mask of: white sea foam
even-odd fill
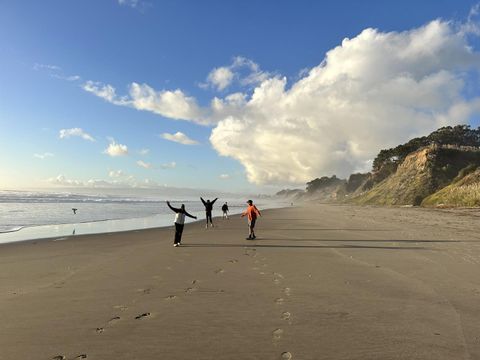
[[[15,232],[20,230],[24,227],[20,226],[4,226],[0,225],[0,233],[4,233]]]

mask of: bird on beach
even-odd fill
[[[76,208],[72,208],[73,214],[75,215],[78,209]]]

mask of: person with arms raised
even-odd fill
[[[177,247],[181,245],[181,240],[183,232],[185,219],[185,216],[187,216],[194,219],[197,219],[197,217],[190,214],[185,210],[185,206],[183,203],[180,208],[176,208],[171,206],[169,201],[165,201],[170,209],[176,213],[175,219],[174,223],[175,227],[174,246]]]
[[[219,198],[216,198],[212,201],[209,200],[209,199],[205,201],[201,196],[200,198],[205,208],[206,214],[206,228],[208,228],[208,225],[210,221],[211,227],[214,227],[212,219],[212,215],[213,205],[218,199]]]

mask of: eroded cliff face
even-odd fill
[[[424,199],[451,183],[458,174],[461,169],[472,164],[480,165],[480,152],[476,151],[467,151],[456,149],[450,149],[430,147],[426,147],[409,154],[397,168],[395,172],[367,191],[352,197],[351,201],[360,204],[399,205],[420,205]]]
[[[412,205],[435,206],[480,206],[480,169],[480,150],[476,147],[470,147],[450,145],[433,145],[421,148],[407,155],[401,163],[388,163],[375,172],[363,174],[352,174],[348,180],[339,179],[334,176],[318,178],[308,183],[305,191],[296,190],[290,194],[293,200],[324,202],[335,202],[380,205]],[[288,191],[278,193],[280,195]]]

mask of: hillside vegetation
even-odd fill
[[[364,174],[353,174],[347,179],[339,179],[334,175],[330,177],[325,176],[308,182],[305,190],[285,191],[278,194],[287,197],[289,193],[292,199],[301,200],[387,205],[457,206],[480,206],[480,129],[471,129],[467,124],[453,127],[443,127],[426,136],[413,139],[394,148],[381,150],[373,161],[372,171]]]
[[[425,198],[422,202],[421,206],[439,206],[450,207],[467,206],[469,207],[480,206],[480,170],[478,167],[476,170],[455,181],[437,192]]]
[[[396,171],[382,181],[371,188],[371,189],[353,197],[351,201],[361,204],[402,205],[420,205],[425,198],[436,192],[451,183],[458,175],[463,168],[470,166],[480,166],[480,152],[476,151],[470,151],[453,148],[445,148],[433,146],[429,146],[420,149],[406,156],[402,163],[397,167]]]

